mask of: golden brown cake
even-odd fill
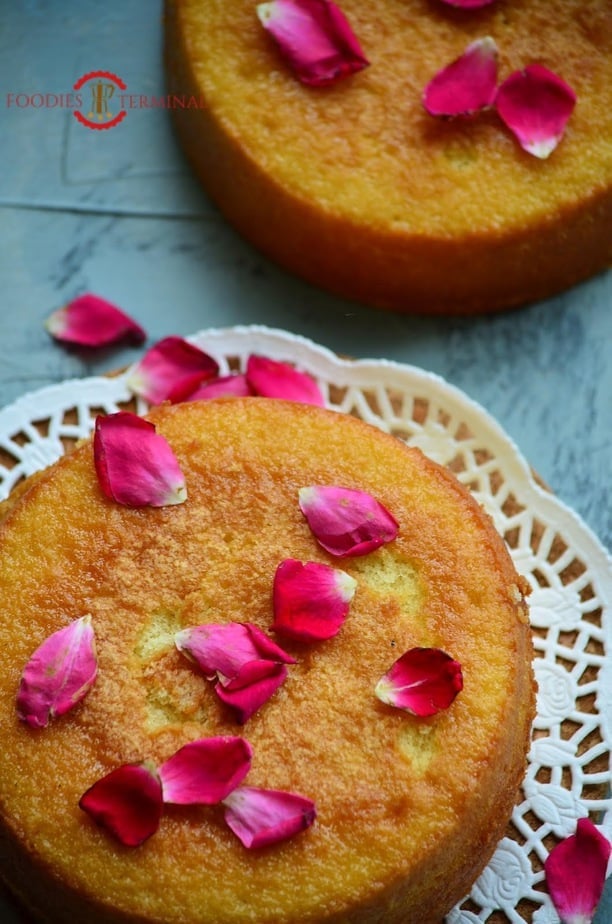
[[[377,306],[402,311],[449,313],[487,312],[547,297],[609,266],[612,256],[612,17],[609,0],[527,0],[494,3],[479,10],[459,10],[433,0],[342,0],[341,4],[371,66],[332,86],[313,89],[298,82],[257,18],[253,0],[166,0],[166,60],[169,92],[184,97],[172,110],[184,151],[214,202],[246,238],[287,269],[334,293]],[[421,101],[423,89],[436,72],[462,54],[469,43],[489,34],[499,47],[499,79],[536,62],[553,71],[574,89],[578,101],[560,145],[544,162],[524,151],[494,112],[448,121],[427,115]]]
[[[131,509],[104,497],[97,482],[91,444],[86,442],[37,478],[5,516],[0,532],[0,872],[41,921],[101,924],[324,924],[419,924],[438,921],[469,889],[503,833],[522,776],[533,708],[532,647],[521,581],[488,517],[452,475],[397,439],[354,418],[307,405],[260,398],[239,398],[162,407],[149,415],[176,453],[186,479],[188,499],[176,507]],[[342,566],[358,583],[347,620],[334,638],[318,643],[284,642],[295,659],[285,683],[243,727],[238,727],[206,681],[176,650],[172,637],[181,628],[206,622],[250,622],[270,633],[272,579],[279,562],[286,557],[330,563],[297,505],[298,488],[314,484],[343,485],[372,493],[400,522],[397,539],[362,557],[342,559]],[[223,823],[221,807],[168,806],[157,832],[138,848],[123,847],[78,807],[80,797],[95,781],[119,765],[149,759],[161,763],[183,745],[204,735],[246,736],[254,753],[248,784],[302,793],[317,802],[317,819],[311,828],[276,846],[248,851]],[[16,695],[22,669],[43,638],[81,615],[90,613],[97,640],[99,676],[84,701],[43,728],[33,729],[17,718]],[[382,703],[373,694],[374,684],[404,649],[437,645],[461,662],[465,686],[447,710],[423,719]]]

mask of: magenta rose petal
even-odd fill
[[[277,566],[273,584],[273,603],[274,619],[273,628],[278,632],[298,640],[313,641],[329,639],[338,633],[346,618],[357,584],[356,580],[345,572],[322,563],[312,562],[303,563],[294,559],[286,559]]]
[[[544,865],[547,886],[553,903],[564,924],[590,924],[603,892],[612,846],[588,818],[580,818],[577,823],[576,833],[562,841],[553,848],[547,858]]]
[[[558,76],[539,64],[532,64],[523,70],[514,72],[499,87],[496,98],[495,107],[501,119],[515,136],[524,150],[541,159],[546,159],[559,144],[576,103],[576,96],[572,88]]]
[[[430,716],[449,707],[463,686],[461,666],[446,653],[437,648],[413,648],[403,654],[376,685],[375,694],[382,702],[421,717]]]
[[[161,780],[164,803],[183,804],[200,804],[211,805],[219,802],[241,783],[251,767],[252,748],[244,738],[227,736],[198,739],[185,745],[159,768],[159,776]]]
[[[320,406],[325,404],[323,396],[316,382],[307,374],[297,370],[288,364],[260,356],[252,355],[247,359],[246,378],[253,393],[263,397],[278,398]]]
[[[347,557],[364,555],[395,539],[399,529],[398,523],[387,509],[368,493],[344,487],[315,485],[301,488],[299,492],[299,505],[313,534],[321,546],[332,555],[339,557]]]
[[[138,846],[158,830],[163,807],[161,782],[154,766],[147,761],[140,764],[127,764],[117,768],[93,784],[80,799],[79,807],[93,818],[95,822],[113,834],[122,844],[132,847]]]
[[[290,838],[311,826],[316,819],[316,810],[314,801],[300,795],[284,791],[260,789],[252,787],[239,787],[224,800],[226,823],[246,848],[256,848],[268,846]]]
[[[146,332],[134,320],[110,302],[92,293],[87,293],[76,298],[50,315],[45,322],[45,326],[50,335],[55,339],[69,344],[93,348],[102,348],[124,340],[137,345],[142,344],[146,338]]]
[[[20,719],[33,727],[46,727],[53,717],[64,714],[84,698],[94,683],[97,675],[97,664],[94,633],[90,616],[83,616],[47,637],[36,650],[23,671],[17,696],[17,710]]]
[[[496,1],[494,0],[442,0],[443,3],[457,8],[470,9],[474,9],[484,7]]]
[[[358,40],[342,10],[330,0],[274,0],[258,4],[256,8],[259,20],[276,42],[283,56],[299,81],[307,85],[320,86],[331,84],[369,66]]]
[[[238,723],[243,724],[267,702],[287,678],[287,667],[283,664],[271,661],[250,661],[242,667],[238,673],[232,679],[220,678],[215,687],[215,692],[221,701],[233,709]]]
[[[492,38],[485,37],[470,44],[462,55],[435,75],[426,87],[423,96],[424,107],[431,115],[448,117],[469,115],[493,104],[496,95],[497,83],[497,46]]]
[[[253,391],[248,382],[246,374],[238,373],[220,377],[201,385],[192,393],[187,396],[188,401],[196,400],[209,399],[221,397],[244,397],[252,395]]]
[[[93,446],[95,467],[101,489],[106,496],[118,503],[132,507],[152,506],[157,507],[180,504],[186,500],[187,494],[184,477],[174,453],[164,437],[157,433],[153,424],[130,412],[118,412],[110,415],[96,417]]]
[[[296,663],[294,659],[257,627],[251,624],[235,623],[209,624],[189,628],[179,631],[174,638],[177,649],[197,663],[202,672],[210,679],[216,676],[221,676],[227,680],[234,679],[245,664],[254,661],[263,660],[281,663]]]
[[[218,363],[209,355],[184,339],[176,336],[170,336],[161,340],[152,347],[137,364],[133,366],[127,378],[128,387],[136,394],[140,395],[151,404],[158,404],[166,400],[177,402],[183,400],[203,382],[216,377],[219,370]]]

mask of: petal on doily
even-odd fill
[[[365,492],[344,487],[316,485],[301,488],[299,492],[299,506],[307,520],[310,528],[320,545],[331,554],[338,557],[347,557],[364,555],[395,539],[400,527],[390,512],[371,495]]]
[[[246,623],[228,623],[226,624],[207,624],[180,630],[175,637],[175,643],[178,650],[197,663],[201,671],[210,679],[220,675],[227,681],[236,677],[244,665],[252,661],[265,661],[280,663],[295,663],[295,659],[286,652],[256,626]]]
[[[97,675],[97,663],[94,632],[91,623],[91,617],[87,615],[75,620],[65,627],[57,631],[44,640],[31,657],[22,674],[17,697],[17,710],[20,719],[33,727],[45,727],[53,717],[64,714],[84,698],[94,683]]]
[[[267,660],[253,660],[245,664],[232,679],[220,678],[215,687],[215,691],[220,700],[233,709],[238,723],[243,724],[266,703],[284,682],[287,676],[287,669],[285,664]]]
[[[134,320],[110,302],[92,293],[87,293],[76,298],[50,315],[45,322],[46,329],[55,339],[69,344],[95,348],[100,348],[125,340],[137,345],[142,344],[146,338],[146,332]]]
[[[519,71],[514,72],[499,87],[495,102],[499,116],[515,136],[524,150],[541,159],[547,158],[557,146],[561,139],[576,102],[576,96],[572,88],[557,75],[537,63]]]
[[[252,395],[253,391],[250,386],[245,374],[233,374],[216,378],[201,385],[192,393],[186,396],[188,401],[223,397],[243,397]]]
[[[307,641],[328,639],[337,634],[346,618],[357,584],[355,579],[343,571],[318,562],[301,562],[294,559],[287,559],[280,563],[275,573],[273,585],[273,600],[274,622],[273,627],[276,631],[293,638]]]
[[[423,103],[425,108],[431,115],[452,117],[472,114],[493,104],[496,95],[497,83],[497,47],[492,37],[485,37],[470,44],[462,55],[437,73],[427,85],[423,95]]]
[[[154,766],[148,762],[138,764],[128,764],[117,768],[93,784],[80,799],[79,806],[101,826],[108,830],[124,845],[133,847],[141,844],[158,829],[163,807],[161,782]]]
[[[164,803],[183,804],[216,804],[232,792],[243,780],[251,767],[252,748],[244,738],[227,736],[198,739],[185,745],[159,768]]]
[[[187,492],[183,475],[175,455],[165,438],[156,432],[153,424],[130,412],[118,412],[110,415],[96,417],[93,446],[95,467],[101,489],[106,496],[118,503],[131,507],[152,506],[156,507],[180,504],[186,500]]]
[[[320,406],[324,406],[324,399],[316,382],[307,374],[299,371],[286,363],[255,355],[250,355],[247,361],[246,374],[247,380],[254,394],[264,397],[278,398]]]
[[[298,79],[306,85],[321,86],[333,83],[366,67],[368,62],[346,17],[339,7],[330,0],[274,0],[256,5],[257,14],[263,26],[275,40],[282,54]]]
[[[310,827],[316,819],[316,809],[313,801],[303,796],[288,792],[247,787],[239,787],[224,800],[225,810],[225,821],[246,848],[255,848],[267,846],[289,838]]]
[[[174,402],[181,401],[196,390],[201,383],[217,376],[219,369],[217,361],[194,345],[182,338],[175,336],[170,336],[161,340],[148,350],[142,359],[131,368],[126,380],[129,388],[152,404],[158,404],[166,400]]]
[[[602,835],[588,818],[580,818],[577,823],[576,833],[557,844],[551,851],[544,864],[547,885],[552,901],[564,924],[590,924],[603,892],[607,869],[612,847],[609,841]]]
[[[413,648],[403,654],[376,685],[375,694],[383,702],[422,717],[429,716],[449,707],[463,686],[461,666],[446,653],[437,648]]]

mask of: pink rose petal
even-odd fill
[[[155,425],[129,412],[118,412],[110,415],[96,417],[93,447],[95,466],[100,486],[105,495],[116,502],[131,507],[151,506],[158,507],[183,503],[188,496],[183,475],[175,455],[164,437],[156,433]]]
[[[577,823],[576,833],[557,844],[551,851],[544,864],[547,885],[552,901],[564,924],[590,924],[603,892],[612,845],[597,829],[588,818],[580,818]]]
[[[162,813],[162,786],[155,768],[149,762],[139,764],[129,764],[121,766],[96,782],[80,799],[79,806],[99,824],[110,832],[124,845],[133,847],[139,845],[157,831]]]
[[[425,88],[423,102],[425,109],[433,116],[456,116],[469,115],[493,104],[496,95],[497,81],[497,46],[492,38],[485,37],[470,44],[462,55],[437,73]]]
[[[178,751],[158,769],[162,785],[164,803],[178,804],[203,804],[210,805],[218,803],[236,788],[247,774],[251,765],[252,749],[248,742],[240,737],[214,737],[200,739],[189,743]]]
[[[247,381],[254,394],[264,397],[278,398],[320,406],[324,406],[325,402],[318,385],[310,376],[297,370],[286,363],[259,356],[251,355],[247,361],[246,375]]]
[[[239,787],[224,800],[225,810],[225,821],[246,848],[257,848],[271,845],[291,837],[311,826],[316,818],[316,810],[314,802],[304,796],[276,790],[267,790],[250,787]]]
[[[143,396],[150,404],[158,404],[166,400],[178,403],[194,392],[201,383],[215,377],[219,370],[217,362],[206,353],[182,338],[172,336],[163,339],[153,346],[132,369],[127,379],[127,384],[134,393]]]
[[[64,714],[84,698],[94,683],[97,675],[97,665],[94,634],[90,616],[83,616],[49,636],[36,650],[23,671],[17,697],[17,710],[20,719],[33,727],[45,727],[53,717]]]
[[[541,159],[547,158],[559,143],[576,103],[576,96],[571,87],[555,74],[539,64],[533,64],[521,71],[514,72],[499,87],[495,103],[499,116],[515,136],[524,150]]]
[[[242,724],[267,701],[287,677],[285,665],[296,661],[256,626],[249,624],[229,623],[197,626],[180,631],[175,637],[175,643],[178,649],[197,664],[208,679],[216,679],[215,691],[220,699],[235,710],[238,721]]]
[[[315,537],[321,546],[332,555],[339,557],[362,556],[395,539],[398,533],[399,526],[389,511],[372,496],[366,492],[338,486],[310,486],[299,489],[299,505]]]
[[[334,82],[366,67],[368,62],[346,17],[337,5],[329,0],[274,0],[257,5],[257,14],[263,26],[275,39],[282,54],[301,83],[312,86],[323,86]]]
[[[71,344],[95,348],[104,347],[125,340],[137,345],[143,343],[146,338],[146,332],[136,322],[114,305],[99,296],[89,293],[76,298],[50,315],[45,322],[46,329],[57,340]]]
[[[221,377],[201,385],[192,393],[187,396],[188,401],[207,399],[211,399],[221,397],[243,397],[252,395],[253,391],[248,382],[245,374],[233,374]]]
[[[287,559],[279,564],[274,576],[273,591],[274,629],[292,638],[309,641],[329,639],[337,634],[345,620],[357,585],[356,580],[342,570],[333,568],[325,564],[314,562],[303,563],[294,559]]]
[[[461,665],[440,649],[430,648],[413,648],[403,654],[377,684],[375,690],[375,695],[383,702],[422,717],[429,716],[449,707],[463,686]]]

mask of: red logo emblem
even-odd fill
[[[120,90],[125,92],[127,85],[116,75],[107,71],[93,71],[82,76],[74,85],[74,91],[83,90],[82,101],[82,110],[77,110],[73,113],[75,117],[82,125],[95,130],[104,130],[114,127],[124,119],[127,113],[125,109],[121,108]]]

